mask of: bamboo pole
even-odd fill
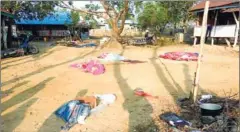
[[[201,34],[200,46],[200,50],[198,58],[197,67],[195,74],[194,84],[193,93],[193,99],[194,103],[196,103],[198,91],[199,91],[199,77],[200,73],[201,59],[203,52],[202,54],[203,50],[203,46],[205,42],[206,31],[207,23],[208,13],[209,3],[211,2],[207,1],[205,3],[204,13],[202,25]]]

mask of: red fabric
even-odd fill
[[[136,90],[135,92],[135,96],[136,95],[144,97],[149,97],[158,98],[158,96],[152,96],[152,95],[140,90]]]

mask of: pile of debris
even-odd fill
[[[160,114],[160,118],[164,121],[167,122],[168,125],[170,125],[172,130],[178,132],[184,131],[185,132],[239,132],[240,130],[240,112],[238,108],[239,101],[235,99],[233,99],[229,98],[234,96],[229,96],[228,98],[214,97],[211,95],[202,95],[198,101],[198,105],[194,105],[191,100],[187,98],[183,98],[178,100],[178,104],[180,108],[180,112],[176,114],[168,112],[161,115]]]

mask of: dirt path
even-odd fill
[[[6,59],[1,62],[2,68],[2,91],[3,95],[2,100],[2,116],[4,120],[3,128],[5,132],[60,132],[60,126],[64,124],[60,119],[56,118],[53,112],[64,103],[78,96],[106,93],[116,93],[118,97],[117,102],[99,113],[91,116],[86,120],[86,124],[83,126],[76,125],[69,131],[74,132],[84,131],[82,132],[127,132],[138,131],[140,124],[149,125],[157,115],[175,104],[174,100],[178,97],[183,97],[188,96],[189,92],[192,87],[193,77],[196,66],[196,62],[178,62],[156,58],[161,52],[172,51],[198,51],[197,47],[183,46],[175,46],[159,48],[146,48],[126,47],[123,51],[110,49],[106,49],[103,51],[96,50],[92,48],[83,48],[85,49],[57,46],[45,49],[44,53],[37,56],[28,56]],[[235,51],[231,51],[220,46],[205,46],[203,64],[201,71],[200,84],[202,91],[223,96],[222,90],[231,91],[234,93],[238,92],[239,81],[239,60],[238,55]],[[148,63],[134,64],[124,64],[106,65],[106,73],[98,76],[91,75],[69,67],[70,64],[81,61],[85,59],[95,57],[103,52],[112,52],[119,53],[130,59],[136,59],[146,61]],[[161,97],[158,99],[146,99],[134,96],[133,91],[137,86],[152,94]]]

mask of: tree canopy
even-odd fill
[[[166,8],[167,9],[168,21],[170,23],[176,26],[176,24],[180,24],[180,23],[184,24],[190,20],[194,18],[193,17],[192,13],[189,12],[190,7],[192,6],[194,2],[192,1],[166,1],[162,2],[164,1],[159,1],[158,4]]]
[[[54,9],[54,7],[58,5],[59,2],[57,1],[1,1],[1,8],[7,10],[11,13],[13,13],[16,17],[16,19],[21,19],[19,18],[28,19],[42,19],[47,15],[53,13]]]
[[[138,18],[138,22],[140,26],[144,29],[148,28],[155,29],[164,25],[167,21],[168,16],[167,15],[167,9],[160,5],[152,2],[146,2],[148,3],[144,3],[143,11],[139,14]]]
[[[146,28],[150,28],[159,27],[155,29],[162,28],[163,30],[166,25],[167,24],[172,24],[175,29],[177,25],[181,26],[182,27],[186,27],[186,26],[189,21],[189,20],[194,19],[194,18],[193,14],[189,12],[190,7],[194,4],[193,3],[192,1],[156,1],[154,2],[148,2],[146,3],[142,2],[138,2],[135,4],[136,8],[137,11],[140,12],[138,16],[138,21],[140,25],[143,29]]]

